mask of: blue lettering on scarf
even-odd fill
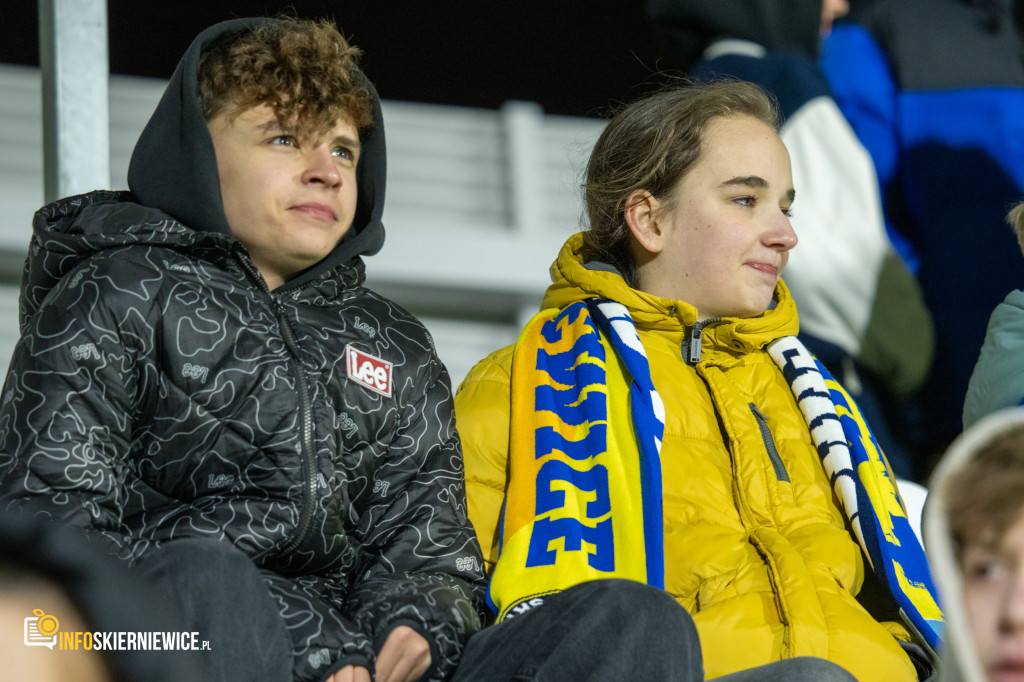
[[[531,534],[526,567],[552,565],[556,563],[558,540],[562,540],[562,551],[581,551],[583,542],[588,543],[588,564],[599,571],[614,572],[615,557],[612,518],[596,521],[611,512],[607,469],[599,464],[580,471],[557,459],[552,459],[541,465],[536,482],[536,516]],[[569,441],[552,426],[538,427],[534,433],[536,458],[541,458],[557,451],[578,462],[584,463],[607,450],[607,397],[603,390],[584,391],[587,387],[602,388],[605,382],[603,365],[587,360],[606,358],[597,328],[588,317],[589,333],[581,334],[571,349],[556,354],[540,349],[537,355],[536,368],[555,383],[568,388],[560,390],[548,385],[538,385],[535,391],[535,410],[553,412],[561,423],[571,426],[589,425],[586,436],[581,441]],[[554,512],[566,509],[567,491],[553,487],[556,480],[593,496],[585,505],[585,519],[595,522],[590,526],[577,517],[583,510],[563,518],[552,518]],[[543,325],[541,332],[544,339],[553,346],[561,340],[565,327],[558,325],[584,312],[586,305],[578,304],[565,309],[559,316]]]
[[[611,511],[607,468],[599,465],[585,471],[577,471],[564,462],[557,460],[549,460],[541,468],[538,474],[536,509],[538,515],[564,507],[566,499],[565,491],[554,489],[551,483],[555,481],[567,482],[579,490],[595,493],[595,498],[586,504],[586,514],[587,518],[600,518]]]
[[[583,541],[594,546],[594,550],[588,554],[588,564],[597,570],[608,572],[614,571],[614,549],[611,517],[593,527],[586,526],[575,518],[562,518],[558,519],[542,518],[535,521],[526,563],[527,567],[555,564],[557,551],[549,548],[549,543],[558,539],[564,539],[564,551],[581,551]]]
[[[591,424],[587,435],[582,441],[572,441],[567,439],[550,426],[538,427],[535,432],[535,448],[536,458],[539,459],[556,451],[560,451],[573,460],[583,460],[588,459],[596,452],[600,452],[605,449],[607,440],[607,424],[602,423],[598,424]]]

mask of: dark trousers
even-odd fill
[[[185,651],[178,655],[189,657],[202,671],[202,680],[213,682],[228,680],[258,680],[270,682],[284,682],[292,679],[292,662],[291,643],[279,611],[260,572],[247,556],[230,544],[202,539],[188,539],[168,543],[146,554],[136,567],[163,593],[181,613],[183,630],[198,633],[198,639],[210,642],[208,651]]]
[[[470,640],[453,681],[562,682],[566,680],[619,681],[626,679],[701,682],[705,681],[699,638],[691,616],[664,591],[626,580],[603,580],[584,583],[548,597],[541,606],[475,634]],[[822,659],[795,658],[717,678],[721,682],[855,682],[854,677],[838,666]]]

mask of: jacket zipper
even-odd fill
[[[682,347],[682,353],[685,363],[695,366],[701,361],[703,329],[707,326],[714,323],[720,322],[722,318],[710,318],[706,320],[698,322],[687,328]]]
[[[282,554],[288,554],[297,548],[306,537],[312,524],[312,514],[316,492],[315,459],[313,445],[311,398],[307,381],[300,362],[297,342],[290,324],[285,315],[283,304],[275,297],[277,313],[286,345],[292,355],[300,402],[300,413],[302,425],[302,447],[305,455],[302,460],[304,480],[307,481],[306,494],[304,498],[297,532]]]
[[[785,629],[785,651],[793,650],[790,643],[791,633],[788,611],[782,598],[781,581],[775,564],[767,547],[756,532],[750,532],[750,541],[761,555],[765,558],[769,578],[775,586],[774,598],[777,605],[781,624]],[[687,327],[681,349],[683,360],[695,368],[701,359],[704,328],[711,324],[721,322],[721,318],[711,318]],[[789,477],[774,442],[766,418],[752,401],[748,405],[756,420],[772,465],[779,480],[789,482]],[[753,528],[755,525],[734,471],[732,482],[733,493],[744,528]],[[673,306],[671,313],[676,312]]]
[[[305,491],[296,532],[285,548],[279,552],[279,556],[289,554],[299,546],[308,534],[312,524],[313,508],[316,495],[315,459],[313,444],[313,433],[311,399],[308,384],[301,364],[297,341],[280,297],[269,291],[261,275],[242,252],[237,257],[243,268],[260,289],[266,293],[273,303],[274,311],[281,329],[283,338],[292,360],[291,364],[296,381],[300,407],[300,419],[302,426],[302,476],[305,483]],[[256,557],[261,558],[271,552],[269,550]]]
[[[770,460],[775,471],[776,476],[779,481],[790,482],[790,478],[779,454],[767,422],[766,418],[754,402],[748,404],[748,405],[758,424],[759,429]]]

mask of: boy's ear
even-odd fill
[[[636,190],[628,196],[624,210],[624,218],[639,246],[650,254],[656,254],[661,252],[664,246],[664,235],[658,219],[659,215],[660,202],[648,190]]]

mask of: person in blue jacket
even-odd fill
[[[920,453],[941,453],[960,430],[966,390],[990,312],[1010,290],[1024,288],[1024,272],[1019,265],[1019,251],[1002,219],[1024,191],[1024,70],[1020,58],[1020,41],[1013,24],[1009,0],[860,0],[853,5],[848,22],[838,23],[824,45],[821,63],[839,105],[874,160],[880,181],[889,234],[916,272],[935,323],[936,355],[933,371],[921,395],[919,416],[910,433]]]

